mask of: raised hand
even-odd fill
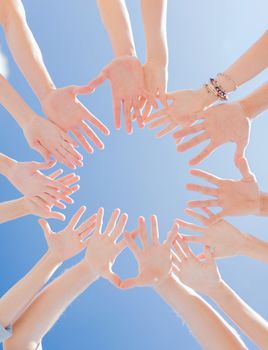
[[[58,161],[70,168],[74,169],[78,166],[83,166],[82,157],[74,148],[77,144],[69,135],[52,122],[48,120],[44,119],[40,117],[34,117],[27,121],[23,128],[24,135],[30,147],[40,153],[47,162],[52,156]]]
[[[167,99],[166,92],[168,76],[168,72],[166,67],[161,65],[157,62],[147,61],[143,67],[146,91],[150,94],[149,95],[154,97],[154,99],[150,98],[147,99],[143,98],[141,100],[141,105],[145,103],[143,114],[143,118],[147,118],[150,114],[153,107],[157,109],[156,99],[159,99],[161,103],[165,106],[167,106]]]
[[[245,114],[245,112],[239,103],[233,103],[229,104],[220,104],[212,107],[203,112],[198,113],[197,117],[203,122],[194,125],[185,127],[173,134],[178,144],[183,137],[198,133],[198,135],[183,143],[179,144],[176,150],[183,152],[205,141],[210,140],[209,144],[195,157],[188,163],[191,165],[196,165],[205,159],[221,145],[230,142],[236,143],[237,149],[236,147],[235,160],[237,162],[241,158],[245,156],[245,150],[249,142],[250,126],[250,121]]]
[[[132,252],[138,263],[139,267],[139,273],[137,277],[131,278],[126,280],[121,283],[121,288],[131,288],[137,286],[155,286],[160,284],[168,278],[171,272],[171,248],[177,233],[177,225],[173,226],[166,240],[161,244],[159,240],[157,217],[154,214],[151,218],[151,242],[149,242],[149,236],[146,228],[145,219],[141,216],[138,221],[138,228],[131,234],[127,233],[125,236],[126,241],[129,248]],[[137,235],[140,239],[142,244],[142,250],[134,240]]]
[[[143,127],[143,124],[140,109],[141,105],[140,98],[144,97],[144,101],[150,98],[150,102],[154,100],[145,92],[144,75],[142,65],[136,57],[128,56],[124,56],[115,59],[103,69],[96,79],[92,80],[89,84],[89,88],[94,89],[103,83],[107,79],[109,80],[112,90],[113,101],[114,123],[116,130],[121,128],[120,112],[122,103],[122,108],[124,116],[126,130],[128,133],[132,133],[132,119],[137,119],[139,127]],[[133,118],[131,113],[133,109]]]
[[[198,207],[200,208],[205,207],[221,207],[221,211],[208,220],[207,224],[214,222],[224,216],[245,215],[258,214],[260,210],[260,193],[255,176],[251,172],[247,162],[245,158],[241,158],[237,165],[242,176],[242,180],[225,180],[206,172],[199,170],[191,170],[191,174],[209,182],[218,187],[216,188],[207,187],[202,185],[190,184],[187,185],[187,189],[191,191],[195,191],[203,194],[215,197],[214,199],[199,200],[189,201],[187,205],[191,208]]]
[[[78,254],[80,252],[86,247],[86,242],[88,234],[93,231],[96,225],[96,214],[92,215],[87,219],[82,222],[79,226],[77,226],[80,219],[87,207],[82,206],[75,214],[71,219],[66,227],[61,231],[57,233],[53,232],[50,227],[47,221],[43,219],[40,219],[39,222],[44,232],[45,237],[47,242],[49,251],[55,259],[59,262],[63,262]]]
[[[97,213],[96,222],[96,226],[94,231],[87,241],[87,249],[85,257],[85,260],[88,264],[90,269],[96,276],[105,278],[118,287],[121,282],[120,278],[112,271],[112,267],[116,258],[126,247],[126,243],[124,240],[116,241],[122,236],[128,217],[125,213],[120,216],[120,210],[115,208],[104,231],[102,231],[102,225],[103,221],[104,209],[100,208]]]
[[[172,272],[178,277],[181,282],[190,287],[196,291],[201,293],[208,294],[212,290],[219,285],[221,281],[221,277],[214,259],[209,246],[205,246],[205,260],[201,260],[196,257],[180,234],[178,234],[176,240],[173,245],[172,262],[173,267]]]
[[[204,244],[202,245],[213,247],[213,258],[223,258],[227,257],[236,256],[242,254],[243,250],[246,245],[247,241],[247,235],[242,233],[236,228],[225,220],[221,219],[208,227],[206,223],[208,219],[212,219],[215,215],[207,208],[202,208],[204,212],[207,216],[198,213],[189,209],[186,209],[185,212],[191,217],[198,220],[198,221],[205,226],[201,226],[179,219],[176,220],[180,227],[183,227],[195,232],[201,234],[201,236],[193,235],[181,235],[186,242]],[[205,252],[203,252],[197,258],[203,259],[206,257]]]
[[[62,88],[54,89],[43,98],[42,103],[42,107],[45,114],[46,114],[50,121],[59,126],[63,131],[72,133],[89,154],[94,152],[93,148],[88,141],[87,138],[98,148],[103,149],[104,145],[103,143],[96,134],[91,127],[92,126],[96,127],[103,135],[109,135],[109,129],[84,106],[77,98],[77,94],[87,94],[92,92],[92,88],[85,86],[70,86]]]
[[[24,197],[24,200],[28,213],[42,218],[51,219],[58,219],[64,221],[66,217],[62,213],[52,210],[53,205],[49,205],[44,202],[40,197],[34,196],[36,197]],[[57,181],[61,183],[66,186],[67,186],[68,190],[62,192],[66,197],[64,198],[68,200],[68,203],[72,204],[73,200],[69,196],[79,190],[80,186],[78,185],[73,185],[79,181],[80,177],[75,174],[70,174],[60,177],[59,177],[63,172],[62,168],[57,170],[54,173],[48,176],[53,180],[57,179]],[[58,201],[57,204],[64,210],[65,206],[62,202]]]
[[[198,119],[197,112],[201,112],[213,102],[213,96],[208,95],[207,91],[203,88],[197,90],[180,90],[167,94],[167,98],[172,101],[170,105],[158,111],[147,118],[145,122],[146,124],[151,123],[147,128],[152,129],[158,127],[163,127],[163,129],[157,133],[156,137],[161,137],[165,135],[173,130],[178,127],[188,127],[192,125]]]
[[[51,168],[57,163],[54,161],[50,161],[49,163],[29,162],[18,162],[12,161],[12,164],[9,169],[7,173],[7,177],[10,182],[23,194],[28,197],[37,197],[41,198],[44,203],[50,206],[54,205],[62,207],[62,205],[59,206],[59,200],[65,200],[68,204],[69,200],[66,196],[71,193],[66,185],[41,173],[40,170],[46,170]]]

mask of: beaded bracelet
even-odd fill
[[[228,98],[227,94],[215,79],[211,78],[210,79],[209,83],[204,84],[204,87],[207,89],[208,93],[212,93],[213,94],[218,98],[222,100],[228,100]]]

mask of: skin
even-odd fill
[[[173,226],[166,240],[161,244],[159,240],[158,226],[156,216],[151,216],[151,232],[150,237],[146,229],[144,217],[140,217],[138,221],[138,228],[130,234],[126,234],[125,238],[128,246],[137,260],[139,269],[139,273],[137,277],[126,280],[121,283],[121,288],[127,288],[135,286],[150,286],[163,298],[165,302],[171,306],[175,312],[182,316],[193,334],[203,349],[209,350],[216,349],[246,349],[243,343],[227,323],[200,297],[195,292],[184,285],[171,273],[172,269],[172,252],[171,247],[176,238],[178,231],[177,224]],[[142,244],[142,248],[134,241],[135,237],[139,237]]]
[[[198,220],[203,226],[198,225],[179,219],[175,221],[181,227],[189,229],[192,231],[202,235],[181,235],[186,242],[202,244],[205,246],[209,246],[213,247],[213,258],[224,258],[234,256],[247,256],[263,262],[268,263],[268,243],[261,240],[249,234],[241,232],[241,231],[226,221],[222,219],[210,225],[206,224],[207,220],[213,218],[214,214],[207,208],[202,208],[205,214],[203,215],[189,209],[185,209],[185,213],[194,219]],[[203,259],[205,258],[205,251],[198,256],[198,258]]]
[[[172,102],[170,106],[162,109],[149,117],[146,121],[151,129],[161,126],[163,129],[157,133],[157,137],[163,136],[179,127],[184,131],[185,127],[187,131],[196,119],[196,112],[202,117],[207,108],[215,102],[219,98],[208,92],[206,88],[202,87],[197,90],[181,90],[168,95]],[[268,65],[268,30],[248,50],[229,67],[224,72],[225,75],[217,76],[217,81],[227,93],[231,92],[253,78],[265,69]],[[255,94],[248,99],[240,101],[242,107],[245,111],[248,117],[253,116],[256,111],[261,111],[267,108],[267,84],[263,87],[261,92],[257,90]],[[181,135],[176,133],[176,142],[180,143],[181,139]],[[240,117],[241,112],[238,108],[235,110]],[[214,133],[220,132],[214,126]],[[212,149],[210,148],[207,153],[211,153]],[[224,115],[226,110],[222,107]],[[212,130],[209,136],[213,135]],[[257,94],[258,99],[255,98]],[[219,137],[224,137],[224,135]]]
[[[188,201],[188,208],[216,207],[220,207],[221,211],[212,218],[207,221],[208,224],[216,221],[224,216],[259,214],[260,210],[260,193],[255,176],[251,172],[247,162],[245,158],[241,158],[238,162],[238,167],[242,177],[240,180],[225,180],[200,170],[191,170],[191,174],[209,182],[217,187],[215,188],[207,187],[202,185],[190,184],[187,185],[187,189],[191,191],[196,191],[196,192],[215,197],[214,199]]]
[[[194,255],[181,235],[178,236],[174,244],[173,264],[174,272],[179,279],[184,283],[195,290],[210,297],[217,304],[221,307],[228,317],[230,317],[244,333],[247,336],[261,349],[267,349],[268,331],[268,323],[258,314],[245,303],[222,279],[219,272],[209,246],[205,246],[205,260],[201,261]]]
[[[21,197],[21,198],[14,200],[6,202],[0,204],[0,223],[2,223],[22,217],[28,215],[33,215],[44,218],[51,219],[65,220],[65,215],[57,211],[52,210],[53,206],[45,205],[42,199],[38,197]],[[59,176],[63,173],[63,169],[59,169],[53,173],[49,176],[51,179],[55,179],[68,187],[68,191],[63,192],[69,199],[71,202],[70,194],[72,194],[79,190],[79,185],[75,185],[80,178],[74,174],[70,174],[63,176]],[[62,204],[65,209],[65,206],[62,202]]]
[[[21,350],[35,350],[44,336],[56,322],[60,316],[71,303],[86,289],[95,281],[102,277],[106,278],[118,287],[121,281],[112,271],[112,265],[115,259],[126,246],[124,241],[117,242],[123,232],[127,219],[127,214],[120,215],[120,210],[116,209],[112,214],[105,229],[102,232],[102,225],[104,210],[100,208],[95,218],[94,231],[92,235],[88,237],[89,230],[87,229],[82,233],[84,238],[83,247],[86,247],[86,253],[84,259],[52,282],[45,288],[41,292],[29,306],[15,323],[13,329],[13,336],[5,342],[4,349]],[[71,250],[73,253],[74,245],[80,246],[80,239],[75,234],[70,237],[74,239]],[[64,245],[60,245],[57,251],[61,258],[65,257]],[[76,229],[80,231],[86,227],[80,228]],[[37,321],[42,317],[42,322]],[[59,234],[55,234],[55,239]]]
[[[67,134],[67,132],[72,132],[77,139],[87,152],[92,153],[93,149],[89,142],[91,142],[99,148],[103,149],[104,145],[92,129],[92,126],[96,127],[102,134],[106,135],[110,134],[108,128],[97,118],[78,100],[77,95],[91,93],[92,89],[87,86],[80,86],[72,85],[61,88],[56,87],[46,68],[40,49],[27,23],[25,11],[21,0],[3,0],[0,5],[0,22],[3,28],[9,48],[17,64],[39,100],[43,109],[49,120]],[[57,156],[62,160],[68,158],[70,163],[75,162],[66,149],[57,147]],[[34,140],[41,136],[36,130],[36,135],[31,135]],[[60,141],[56,134],[54,147]],[[51,149],[46,148],[43,151],[47,156]],[[78,157],[77,152],[72,152],[74,158]],[[50,143],[46,138],[46,144]],[[76,142],[72,139],[72,144]]]

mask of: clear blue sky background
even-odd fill
[[[107,83],[91,96],[83,97],[85,104],[111,128],[111,136],[105,140],[106,146],[105,151],[96,151],[93,156],[86,157],[83,169],[79,169],[81,190],[74,197],[76,203],[64,212],[69,218],[81,204],[87,204],[89,214],[102,205],[108,217],[116,206],[129,213],[128,229],[134,228],[138,215],[148,217],[152,212],[158,215],[162,240],[175,217],[184,217],[183,210],[186,201],[194,196],[185,190],[185,185],[190,179],[187,162],[197,149],[181,154],[176,153],[171,136],[156,141],[153,132],[135,129],[133,136],[127,136],[124,131],[114,131],[109,87]],[[151,289],[135,289],[125,292],[116,289],[104,280],[99,280],[71,305],[44,340],[44,349],[110,349],[123,350],[152,349],[156,350],[169,349],[195,350],[200,348],[183,323]],[[207,0],[170,0],[168,7],[168,37],[170,57],[169,74],[169,91],[184,88],[196,88],[211,76],[224,69],[249,47],[267,28],[267,15],[268,5],[266,0],[226,0],[222,2]],[[97,74],[101,68],[111,60],[113,56],[108,38],[100,19],[95,1],[85,0],[68,1],[62,0],[24,0],[29,23],[42,50],[46,64],[57,86],[85,83]],[[0,294],[4,293],[31,268],[46,250],[45,240],[35,217],[27,217],[0,226]],[[245,258],[235,258],[219,262],[221,272],[227,282],[256,310],[268,319],[267,280],[268,266]],[[262,191],[268,191],[267,146],[268,112],[264,114],[253,123],[250,144],[247,153],[250,164],[258,179]],[[37,153],[30,150],[19,128],[6,111],[0,106],[0,151],[20,161],[41,160]],[[228,145],[220,149],[199,167],[223,177],[235,177],[239,175],[233,164],[233,145]],[[11,58],[2,31],[0,37],[4,52],[8,56],[10,71],[10,81],[37,112],[42,113],[38,102]],[[138,54],[143,62],[145,57],[145,47],[139,1],[127,1],[131,17]],[[265,239],[268,233],[268,219],[259,217],[231,218],[231,221],[243,230]],[[120,256],[114,268],[123,278],[136,274],[136,264],[131,254],[127,251]],[[1,176],[0,181],[0,200],[5,201],[19,197],[19,193]],[[233,100],[245,95],[266,80],[267,71],[232,95]],[[54,230],[64,227],[64,223],[50,221]],[[245,340],[251,349],[257,349],[246,338]],[[60,273],[79,258],[61,268]]]

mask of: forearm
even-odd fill
[[[253,236],[249,234],[245,234],[245,238],[244,243],[241,249],[240,254],[263,262],[268,263],[268,243]]]
[[[36,113],[28,106],[15,90],[4,77],[0,74],[0,102],[9,112],[20,126],[23,130],[27,123],[33,118],[37,117]]]
[[[20,315],[36,296],[40,289],[44,286],[55,271],[59,267],[60,263],[55,260],[49,253],[46,253],[30,272],[8,291],[0,300],[0,324],[4,327],[11,325],[17,320]]]
[[[136,56],[135,46],[132,31],[130,20],[127,8],[124,0],[113,0],[109,1],[105,0],[97,0],[97,2],[102,19],[102,20],[110,38],[115,56],[123,56],[127,55]]]
[[[197,340],[204,349],[218,350],[235,349],[246,349],[246,348],[238,336],[228,324],[199,296],[189,288],[182,284],[177,280],[171,278],[166,282],[155,289],[165,301],[180,315],[188,325],[191,331]]]
[[[5,177],[9,178],[10,171],[14,168],[17,162],[13,159],[1,153],[0,154],[0,174],[4,175]]]
[[[141,0],[142,15],[143,19],[145,33],[146,39],[146,45],[147,61],[150,61],[158,63],[166,67],[168,63],[168,58],[167,35],[166,28],[167,6],[167,0]]]
[[[268,83],[266,83],[246,97],[240,100],[239,102],[245,112],[247,117],[251,119],[255,118],[257,116],[262,113],[262,112],[268,108]]]
[[[266,321],[243,301],[223,280],[218,287],[213,291],[209,295],[223,310],[239,327],[259,348],[264,350],[268,348],[268,325]]]
[[[73,300],[79,296],[89,285],[95,281],[96,277],[89,269],[87,265],[83,261],[66,272],[45,288],[23,314],[13,327],[14,334],[11,341],[21,344],[35,343],[38,344],[42,338],[54,324],[67,307],[71,304]],[[38,321],[42,318],[42,322]]]
[[[268,31],[266,31],[258,41],[252,46],[233,64],[224,72],[227,75],[235,82],[237,86],[241,85],[254,77],[262,71],[268,66]],[[226,81],[226,82],[228,86],[228,82]]]
[[[30,214],[30,210],[27,206],[25,197],[23,197],[18,199],[1,203],[0,204],[0,224],[11,220],[15,220],[16,219]]]
[[[8,44],[14,58],[19,67],[35,93],[40,100],[50,91],[55,87],[51,78],[45,66],[40,49],[27,23],[24,9],[20,0],[4,0],[5,14],[4,19],[2,23]]]

